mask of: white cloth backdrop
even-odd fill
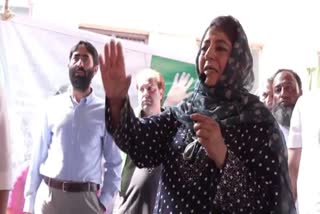
[[[52,24],[44,23],[23,17],[21,18],[17,17],[9,21],[0,21],[0,71],[1,83],[6,91],[9,103],[9,116],[12,128],[12,137],[14,156],[14,176],[30,157],[32,142],[32,131],[33,124],[39,114],[39,106],[48,97],[54,95],[61,86],[69,83],[68,69],[67,67],[70,48],[80,40],[86,40],[92,42],[100,53],[103,51],[103,45],[111,38],[101,35],[76,29],[66,29]],[[151,56],[149,48],[145,45],[126,41],[123,42],[127,71],[132,74],[142,68],[150,66]],[[94,79],[94,87],[95,91],[98,96],[104,97],[102,86],[99,73]],[[130,96],[134,106],[136,101],[135,91],[132,83],[130,90]]]

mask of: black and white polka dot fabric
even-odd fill
[[[167,110],[160,115],[142,119],[136,118],[128,101],[122,111],[121,124],[114,131],[109,125],[108,129],[112,134],[117,145],[124,151],[129,154],[138,167],[155,167],[163,163],[163,168],[156,208],[156,213],[295,213],[289,211],[292,201],[285,173],[282,169],[280,162],[285,161],[276,149],[280,137],[277,127],[274,131],[269,124],[249,124],[241,126],[235,126],[224,130],[223,135],[228,148],[227,160],[223,169],[219,170],[213,161],[209,159],[204,149],[200,150],[194,162],[190,163],[181,157],[186,145],[184,139],[188,132],[181,123],[177,121],[170,109]],[[106,116],[107,124],[111,124],[109,108],[107,99],[106,106]],[[282,210],[287,212],[277,212]]]

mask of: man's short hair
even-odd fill
[[[136,78],[137,80],[143,77],[144,78],[155,78],[157,80],[157,84],[159,89],[163,89],[164,92],[165,90],[165,82],[163,77],[160,72],[157,71],[153,69],[149,68],[146,68],[142,70],[137,73]],[[138,89],[138,80],[136,86]]]
[[[69,56],[69,60],[71,60],[71,58],[74,52],[78,50],[79,46],[84,45],[86,48],[88,52],[89,52],[93,59],[94,66],[97,66],[99,63],[98,57],[98,53],[96,49],[90,42],[86,41],[80,40],[76,45],[71,48]]]
[[[302,91],[302,82],[298,74],[292,70],[290,69],[279,69],[272,77],[272,82],[276,76],[280,73],[285,71],[291,73],[293,75],[297,82],[300,92]]]

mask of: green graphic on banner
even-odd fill
[[[190,74],[190,75],[194,80],[198,78],[196,73],[196,69],[194,64],[184,62],[167,58],[154,55],[152,57],[151,64],[151,68],[156,70],[160,72],[163,76],[165,81],[165,88],[166,88],[165,92],[165,96],[166,98],[167,94],[173,83],[175,75],[180,72],[180,74],[184,72]],[[194,81],[190,88],[189,87],[189,91],[193,91],[195,80]]]

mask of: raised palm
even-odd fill
[[[125,99],[128,93],[128,91],[131,81],[131,77],[129,74],[127,77],[125,70],[125,66],[123,52],[120,42],[116,43],[113,39],[110,42],[105,44],[104,51],[104,56],[100,55],[99,59],[100,65],[101,76],[105,92],[109,100],[114,101],[121,101]]]

